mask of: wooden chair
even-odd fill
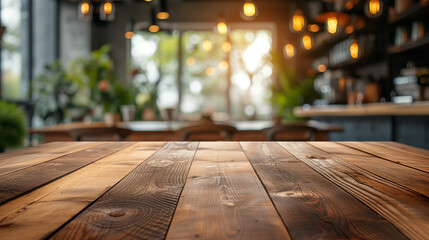
[[[196,125],[182,128],[177,131],[178,137],[185,141],[227,141],[232,139],[232,134],[238,130],[236,128],[228,125],[220,125],[212,123],[203,123]]]
[[[312,127],[308,126],[300,126],[298,125],[296,126],[278,125],[273,127],[264,129],[262,131],[268,141],[312,141],[316,140],[316,136],[317,128]]]
[[[128,129],[116,127],[97,127],[95,128],[77,128],[69,130],[70,135],[74,136],[72,137],[77,141],[122,141],[133,131]]]

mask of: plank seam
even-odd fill
[[[252,162],[250,161],[248,156],[246,152],[243,148],[241,142],[239,142],[239,145],[244,154],[245,154],[246,158],[252,167],[252,168],[259,180],[270,200],[275,210],[282,222],[286,230],[290,237],[291,239],[292,237],[288,228],[285,222],[271,196],[270,195],[268,190],[254,166]],[[276,142],[276,144],[278,144],[281,148],[281,145]],[[280,172],[282,175],[283,177],[283,174],[280,170]],[[276,161],[275,163],[277,163]]]
[[[123,177],[98,197],[93,201],[76,214],[68,220],[58,228],[47,236],[45,239],[51,239],[54,235],[60,231],[77,217],[83,212],[93,205],[101,198],[120,183],[138,167],[149,159],[166,145],[166,143],[163,144],[163,145],[159,147],[159,149],[155,151],[150,155],[143,161],[132,169]],[[135,144],[128,146],[130,147],[138,143],[133,143]],[[119,149],[122,150],[124,149]]]
[[[381,156],[379,156],[370,152],[368,152],[356,147],[347,145],[348,144],[344,144],[341,142],[335,142],[337,143],[347,147],[349,147],[353,149],[357,150],[361,152],[366,153],[373,156],[377,157],[384,160],[398,164],[403,166],[417,170],[425,173],[429,173],[429,172],[412,166],[404,164],[400,162],[392,160],[389,159]]]
[[[191,163],[189,166],[188,171],[186,175],[185,182],[182,188],[178,197],[178,199],[175,205],[175,207],[173,213],[169,222],[166,230],[166,234],[165,234],[163,239],[167,239],[166,238],[169,232],[171,224],[172,224],[174,217],[175,216],[178,205],[179,202],[183,192],[186,186],[188,177],[189,175],[190,170],[194,162],[195,157],[197,152],[199,148],[200,142],[198,142],[198,144],[195,149],[194,153],[192,157]]]
[[[40,185],[28,190],[23,192],[2,202],[0,202],[0,205],[3,205],[9,202],[27,194],[36,190],[51,183],[55,181],[71,174],[85,167],[111,155],[128,147],[133,146],[131,145],[127,146],[124,146],[124,147],[112,152],[108,155],[97,158],[89,163],[75,169],[62,175],[52,179]],[[7,175],[1,176],[3,177],[9,175],[8,173]],[[35,166],[37,165],[32,165]]]

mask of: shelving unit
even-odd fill
[[[426,36],[421,39],[409,42],[403,45],[399,46],[391,46],[387,49],[387,53],[390,54],[397,54],[413,50],[417,50],[420,48],[429,47],[429,36]]]

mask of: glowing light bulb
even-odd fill
[[[189,67],[190,66],[194,65],[196,61],[194,57],[189,57],[186,59],[186,63]]]
[[[337,31],[338,25],[338,21],[336,17],[329,17],[326,22],[327,26],[327,31],[332,34],[335,34]]]
[[[213,76],[217,73],[216,72],[215,68],[211,67],[208,67],[205,72],[207,76]]]
[[[230,52],[230,51],[232,47],[230,42],[226,41],[227,42],[222,43],[221,47],[224,52]]]
[[[327,70],[327,66],[323,64],[319,64],[317,68],[318,71],[322,73],[326,71]]]
[[[295,56],[295,47],[291,44],[286,44],[284,50],[285,55],[287,58],[291,58]]]
[[[359,46],[356,40],[353,40],[351,45],[350,46],[350,54],[353,59],[357,59],[359,56]]]
[[[219,69],[220,69],[224,71],[228,69],[229,67],[229,63],[226,61],[221,61],[219,64]]]
[[[205,52],[209,52],[211,51],[213,46],[212,45],[212,41],[208,40],[204,40],[202,44],[202,48]]]
[[[219,21],[217,24],[217,31],[221,34],[223,35],[227,33],[228,32],[228,28],[226,23],[223,21]]]
[[[313,45],[311,36],[307,34],[303,36],[302,39],[302,45],[305,50],[310,50],[313,46],[311,45]]]
[[[88,2],[83,2],[80,7],[81,13],[84,15],[88,14],[90,9],[90,6]]]
[[[380,16],[382,12],[382,9],[383,5],[381,0],[368,0],[366,4],[365,5],[365,12],[366,16],[373,18]]]
[[[154,33],[159,32],[160,29],[158,25],[150,25],[148,29],[150,32]]]
[[[305,25],[305,20],[303,16],[301,11],[299,10],[297,10],[293,16],[292,19],[291,28],[292,26],[292,31],[296,32],[300,32],[304,29]]]
[[[157,14],[157,18],[161,20],[164,20],[169,18],[169,16],[170,16],[168,12],[158,12]]]
[[[243,11],[244,15],[248,17],[252,17],[256,15],[256,7],[254,3],[252,2],[245,2],[243,5]]]
[[[309,25],[308,25],[307,29],[309,30],[307,31],[314,32],[318,32],[320,29],[319,25],[315,24],[311,24]]]
[[[133,35],[134,37],[134,32],[126,32],[125,34],[125,38],[128,39],[132,39]]]
[[[112,13],[112,9],[113,9],[112,3],[108,2],[106,2],[105,4],[104,2],[103,8],[103,12],[106,14],[110,14]]]

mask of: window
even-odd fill
[[[174,108],[179,110],[181,118],[185,120],[197,119],[201,113],[210,114],[217,120],[270,119],[271,105],[269,101],[271,94],[270,87],[272,82],[273,66],[271,62],[272,38],[271,32],[267,30],[242,30],[238,29],[231,31],[230,36],[220,35],[212,31],[189,31],[166,33],[159,33],[137,32],[131,41],[131,61],[133,68],[138,70],[133,80],[138,90],[137,104],[141,106],[148,105],[152,98],[156,96],[150,94],[155,84],[159,84],[157,94],[157,107],[162,108]],[[181,42],[181,49],[178,48]]]
[[[1,22],[6,28],[2,38],[1,49],[1,71],[2,87],[1,85],[2,92],[1,97],[8,99],[18,99],[25,96],[25,92],[22,92],[23,87],[21,85],[23,84],[22,79],[22,54],[21,47],[22,43],[21,12],[22,7],[21,1],[15,0],[1,0]]]

